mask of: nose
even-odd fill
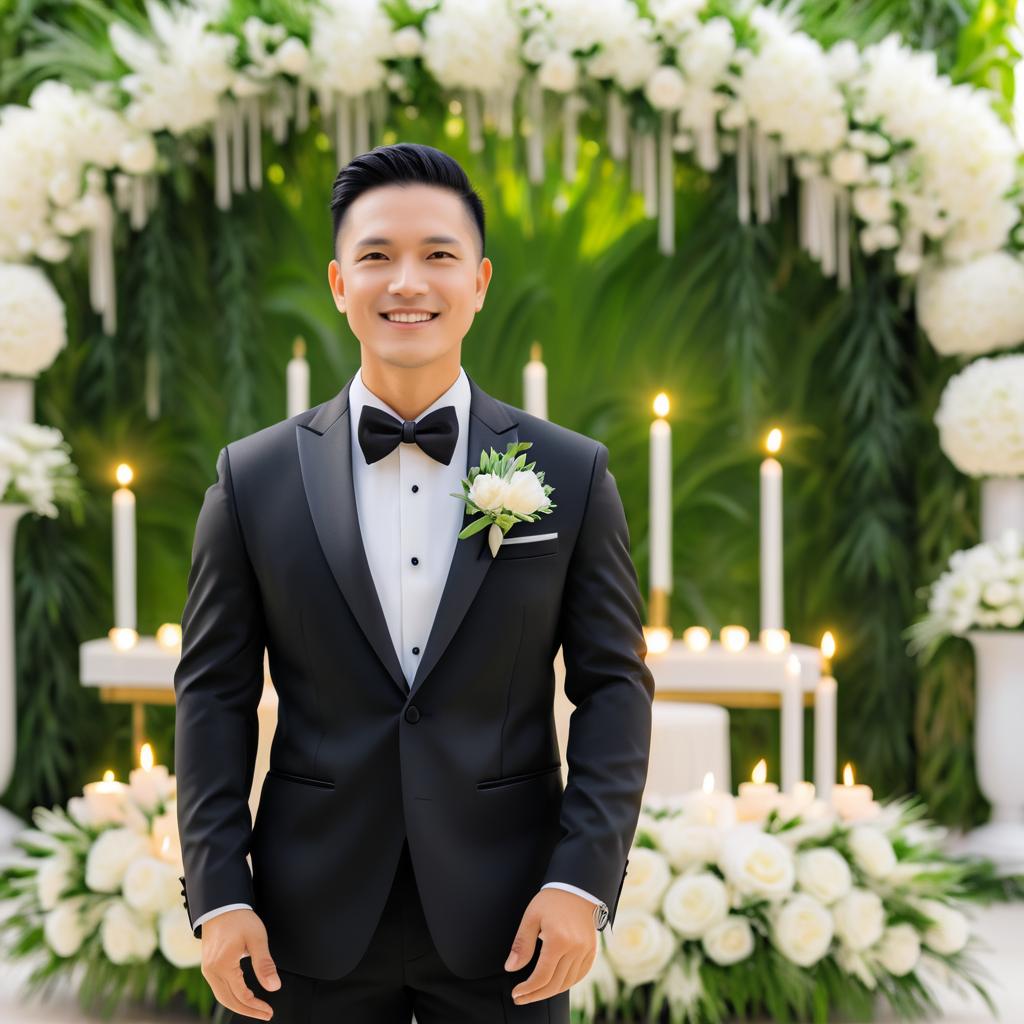
[[[405,261],[400,260],[395,263],[396,268],[395,277],[389,285],[389,294],[398,295],[426,295],[429,289],[427,282],[417,279],[415,268],[416,262],[414,258],[411,266]]]

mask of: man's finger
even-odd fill
[[[546,942],[542,947],[542,952],[534,969],[530,976],[513,990],[513,998],[529,994],[541,988],[548,983],[554,974],[564,954],[557,952]]]
[[[567,982],[577,961],[569,955],[564,955],[560,960],[549,982],[522,998],[516,1000],[517,1005],[534,1002],[549,998],[559,993],[568,987]]]
[[[272,1007],[264,1001],[256,997],[246,982],[240,965],[236,964],[235,968],[220,976],[226,981],[232,995],[242,1006],[245,1013],[265,1019],[270,1019],[273,1012]]]
[[[528,963],[532,959],[537,939],[540,929],[540,922],[528,913],[523,919],[513,941],[510,953],[505,964],[505,969],[511,971],[519,968]]]
[[[275,964],[270,954],[265,934],[257,938],[251,939],[248,943],[253,973],[263,989],[275,991],[281,987],[281,982],[276,970]]]
[[[244,1015],[253,1015],[261,1019],[267,1019],[265,1015],[252,1011],[238,1001],[232,996],[229,986],[219,978],[215,981],[208,981],[217,1002],[230,1011]]]

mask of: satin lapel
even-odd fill
[[[348,396],[351,379],[337,395],[322,406],[308,424],[295,427],[304,490],[319,542],[335,580],[359,625],[403,695],[407,695],[408,687],[370,571],[360,530],[353,486]]]
[[[353,485],[348,396],[351,379],[334,398],[320,406],[308,424],[295,426],[303,485],[318,539],[335,580],[359,625],[403,696],[411,699],[449,645],[493,561],[486,541],[487,529],[457,542],[445,585],[424,652],[411,687],[407,683],[373,582],[360,532]],[[477,386],[467,372],[471,391],[467,461],[463,474],[468,477],[469,467],[479,464],[480,452],[492,448],[502,453],[508,444],[518,441],[517,422],[501,404]],[[467,514],[464,525],[473,521]]]
[[[446,582],[425,648],[410,690],[410,699],[414,698],[419,688],[433,669],[453,638],[494,560],[487,544],[487,528],[467,538],[457,540]],[[471,397],[467,458],[463,476],[468,476],[470,467],[478,465],[482,452],[493,448],[502,453],[508,444],[518,441],[517,422],[507,410],[469,378]],[[475,517],[466,514],[463,519],[463,528],[471,523]]]

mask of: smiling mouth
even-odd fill
[[[440,313],[433,313],[428,320],[410,321],[400,321],[390,320],[386,314],[380,314],[381,318],[390,325],[402,327],[410,327],[421,326],[432,321],[437,319]]]

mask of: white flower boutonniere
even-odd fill
[[[555,489],[544,483],[544,471],[533,472],[534,463],[525,466],[526,455],[519,453],[532,447],[532,442],[520,442],[508,445],[504,454],[498,454],[492,447],[489,454],[482,451],[479,466],[471,468],[467,477],[462,480],[464,494],[451,494],[466,502],[467,514],[480,513],[479,517],[459,533],[459,539],[466,539],[489,525],[488,543],[493,557],[497,552],[505,535],[514,524],[521,521],[535,522],[539,514],[548,514],[557,507],[547,496]]]

